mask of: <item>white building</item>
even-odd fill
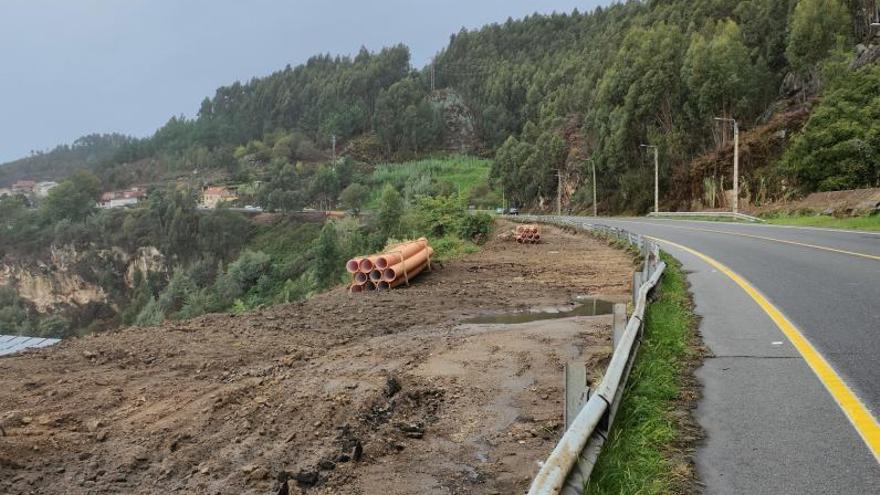
[[[146,195],[146,191],[144,189],[135,187],[130,189],[119,191],[112,191],[103,194],[99,203],[100,208],[108,209],[131,206],[138,204]]]
[[[52,189],[58,185],[58,183],[53,181],[44,181],[36,184],[34,188],[34,194],[38,197],[46,197],[51,189]]]

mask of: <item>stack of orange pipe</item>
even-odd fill
[[[426,237],[414,241],[410,241],[391,246],[384,252],[371,255],[353,258],[346,263],[346,269],[352,276],[352,282],[348,290],[353,293],[369,290],[394,288],[406,284],[425,269],[430,269],[431,259],[434,250],[429,246]]]
[[[537,225],[517,225],[515,238],[518,243],[523,243],[534,244],[540,242],[541,237],[539,229]]]

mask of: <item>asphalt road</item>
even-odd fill
[[[844,387],[862,403],[840,405],[841,388],[826,376],[821,377],[811,367],[817,356],[796,348],[760,304],[724,272],[691,251],[666,243],[660,246],[682,262],[692,286],[702,337],[713,354],[696,373],[704,387],[696,417],[708,435],[696,453],[697,471],[709,494],[880,494],[880,452],[876,452],[880,433],[877,420],[880,409],[880,234],[777,226],[680,220],[567,217],[585,224],[598,223],[621,228],[684,246],[720,262],[751,284],[792,323],[833,370],[831,378],[842,380]],[[855,410],[863,411],[862,421],[853,420]]]

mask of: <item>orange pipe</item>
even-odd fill
[[[376,255],[367,256],[360,259],[359,264],[359,271],[363,273],[368,273],[375,268],[375,264],[380,255],[376,254]]]
[[[361,257],[356,257],[358,258],[353,258],[349,260],[345,263],[345,270],[349,273],[357,273],[360,268]]]
[[[359,293],[364,291],[364,286],[353,283],[352,283],[349,288],[350,293]]]
[[[426,258],[423,263],[407,273],[409,281],[411,280],[420,273],[426,268],[427,268],[430,262]],[[389,287],[394,288],[406,283],[408,278],[401,277],[389,283]]]
[[[382,280],[383,276],[383,272],[378,269],[374,269],[369,273],[369,277],[370,281],[375,282]]]
[[[382,280],[390,282],[405,276],[412,278],[411,272],[416,269],[419,265],[424,264],[433,254],[433,249],[428,246],[415,254],[405,259],[404,261],[384,270]]]
[[[427,247],[427,239],[423,237],[417,240],[399,244],[391,247],[384,252],[375,262],[376,268],[382,270],[400,263]]]
[[[363,285],[368,282],[368,275],[362,272],[358,272],[354,274],[354,283],[358,285]]]

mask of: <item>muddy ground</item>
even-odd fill
[[[562,365],[569,360],[586,361],[597,376],[610,354],[610,316],[578,317],[508,325],[464,324],[473,316],[568,305],[576,294],[627,297],[633,260],[600,241],[547,227],[541,245],[521,245],[493,236],[482,251],[421,275],[410,288],[354,295],[339,288],[302,303],[279,306],[241,316],[212,315],[155,328],[134,328],[67,341],[57,346],[0,359],[0,494],[156,493],[259,494],[522,494],[562,432]]]

